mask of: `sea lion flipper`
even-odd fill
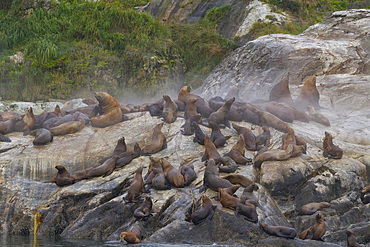
[[[229,121],[225,119],[224,122],[223,122],[226,127],[231,128],[230,122]]]
[[[240,218],[240,216],[238,212],[239,212],[239,207],[236,207],[235,212],[234,210],[234,215],[238,218]]]
[[[114,169],[112,169],[114,168],[110,169],[105,173],[103,177],[106,177],[110,175],[110,173],[111,175]]]
[[[211,221],[215,213],[215,210],[213,209],[213,205],[212,208],[209,213],[208,217],[209,221],[210,219]]]
[[[203,185],[199,190],[199,193],[203,193],[201,192],[206,191],[208,186],[207,185]]]

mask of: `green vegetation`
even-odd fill
[[[212,68],[217,65],[223,56],[233,49],[234,43],[216,33],[213,22],[219,14],[215,12],[208,21],[203,21],[192,25],[188,24],[165,24],[153,18],[147,12],[140,13],[132,7],[145,4],[149,1],[142,0],[98,1],[69,0],[61,1],[51,11],[40,7],[31,8],[31,13],[19,11],[20,1],[14,0],[10,10],[0,12],[0,77],[2,89],[0,95],[3,99],[32,100],[46,100],[50,98],[69,98],[75,96],[87,96],[90,91],[105,90],[116,96],[124,94],[127,87],[139,91],[145,96],[152,96],[148,87],[159,87],[169,77],[177,72],[180,63],[185,72],[185,83],[199,83]],[[7,60],[9,56],[20,50],[24,52],[26,59],[24,64],[15,66]]]

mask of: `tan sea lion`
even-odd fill
[[[119,158],[120,157],[116,155],[108,159],[102,164],[100,165],[95,167],[89,171],[88,172],[86,176],[88,177],[86,178],[91,178],[100,176],[104,175],[104,177],[105,177],[111,174],[114,170],[116,166],[116,162]]]
[[[167,144],[165,135],[162,132],[163,123],[156,125],[153,130],[152,139],[150,143],[144,146],[144,147],[141,152],[142,155],[148,155],[156,153],[166,148],[167,148]]]
[[[105,92],[96,92],[94,95],[97,100],[98,100],[99,104],[99,112],[98,112],[100,115],[96,117],[91,117],[91,124],[93,127],[97,127],[102,128],[113,125],[122,121],[122,114],[120,106],[116,99],[107,93]]]
[[[165,101],[165,103],[163,105],[162,115],[166,123],[171,123],[175,121],[176,121],[178,108],[177,104],[174,103],[170,97],[171,96],[165,95],[164,94],[163,98]]]
[[[316,218],[316,222],[314,225],[303,231],[299,234],[299,238],[304,240],[305,239],[320,240],[323,235],[325,234],[326,230],[326,224],[321,214],[317,214],[315,220]]]
[[[149,159],[150,161],[147,173],[144,178],[145,178],[145,184],[151,184],[153,179],[155,175],[152,170],[155,168],[157,168],[163,171],[161,163],[161,159],[156,157],[150,156]]]
[[[297,104],[300,108],[304,109],[309,105],[311,105],[318,109],[320,108],[319,104],[319,100],[320,96],[318,91],[316,87],[316,76],[312,76],[308,78],[307,78],[303,85],[299,95],[296,100]]]
[[[326,126],[330,126],[330,121],[325,116],[321,114],[316,112],[315,108],[309,105],[307,107],[309,114],[310,120],[315,122],[320,123]]]
[[[232,99],[227,100],[223,106],[215,112],[211,113],[208,119],[209,122],[213,122],[218,125],[220,124],[224,124],[227,127],[231,128],[230,124],[227,119],[231,106],[235,100],[235,98],[230,98]]]
[[[11,139],[4,135],[0,133],[0,142],[11,142]]]
[[[286,122],[292,123],[294,120],[294,112],[290,109],[292,108],[285,107],[284,104],[279,103],[275,102],[269,102],[264,104],[265,109],[270,113],[276,116],[283,121]]]
[[[213,143],[208,135],[205,135],[204,144],[205,148],[205,152],[201,160],[201,161],[205,161],[209,159],[213,159],[218,163],[221,157],[217,150],[215,145]]]
[[[283,121],[274,115],[268,112],[263,111],[259,110],[256,108],[251,108],[251,111],[257,115],[259,117],[261,126],[269,126],[278,130],[282,132],[285,132],[288,125]]]
[[[333,138],[331,134],[327,132],[325,132],[325,136],[323,140],[323,147],[324,151],[323,152],[323,156],[326,157],[337,159],[341,159],[343,154],[343,150],[337,146],[333,144]]]
[[[41,129],[33,130],[29,133],[34,136],[35,136],[35,138],[33,142],[34,145],[44,145],[48,143],[53,141],[53,136],[49,130],[43,128]]]
[[[240,134],[238,140],[234,146],[232,148],[228,154],[230,158],[232,158],[236,163],[241,165],[245,165],[250,162],[251,162],[251,159],[249,159],[244,156],[245,154],[245,145],[244,138],[242,134]]]
[[[271,235],[274,235],[279,237],[283,237],[287,238],[294,239],[296,235],[296,231],[294,228],[283,226],[273,226],[265,224],[260,224],[260,225],[264,231]]]
[[[172,166],[166,159],[162,158],[161,161],[163,171],[168,182],[172,185],[176,187],[184,187],[184,183],[185,183],[183,175],[181,174],[179,170]]]
[[[261,146],[268,146],[270,143],[270,139],[271,137],[269,128],[265,126],[263,126],[262,129],[263,129],[263,133],[262,133],[256,137],[255,136],[255,141],[257,149]]]
[[[299,213],[302,215],[311,215],[315,213],[317,211],[322,209],[323,208],[330,207],[330,203],[326,202],[322,202],[318,203],[310,203],[305,205],[300,208]]]
[[[23,124],[24,122],[23,129],[23,135],[27,135],[31,132],[30,131],[34,129],[36,121],[35,116],[33,112],[33,110],[31,106],[27,111],[23,118],[22,117]]]
[[[222,188],[219,188],[218,191],[218,193],[220,197],[219,199],[223,207],[234,209],[235,209],[237,203],[240,203],[240,199],[230,195]]]
[[[111,155],[109,155],[105,157],[99,161],[100,164],[104,163],[106,160],[114,156],[114,155],[118,155],[127,151],[127,146],[125,142],[125,137],[121,137],[123,138],[118,139],[116,146]]]
[[[134,212],[134,217],[137,219],[145,219],[151,215],[152,211],[152,206],[153,204],[151,198],[148,196],[146,196],[143,202]]]
[[[234,213],[238,218],[240,214],[241,215],[245,216],[247,220],[253,222],[253,223],[257,223],[258,221],[258,216],[255,208],[251,206],[246,205],[240,202],[237,202],[235,206],[235,211]]]
[[[182,164],[180,167],[180,173],[183,175],[184,179],[184,185],[187,186],[191,184],[196,178],[196,172],[194,170],[194,166],[191,164]]]
[[[255,151],[256,149],[256,138],[252,131],[245,127],[240,126],[234,123],[232,124],[233,128],[238,132],[239,136],[240,134],[243,135],[245,144],[245,148],[248,150]]]
[[[276,161],[286,160],[290,158],[293,151],[294,147],[291,143],[287,148],[286,150],[274,149],[264,152],[256,157],[254,161],[254,167],[258,168],[259,169],[264,161],[271,161],[278,160]]]
[[[360,247],[362,246],[358,244],[354,235],[352,231],[348,230],[346,230],[347,240],[347,246],[350,247]]]
[[[190,93],[191,89],[191,87],[189,86],[184,86],[180,91],[177,99],[187,104],[190,99],[196,98],[198,99],[195,103],[195,104],[197,108],[197,112],[201,114],[203,118],[208,118],[211,113],[214,112],[209,106],[207,102],[201,97]]]
[[[7,120],[6,121],[0,122],[0,133],[2,134],[6,134],[10,133],[14,131],[15,124],[17,120],[15,119],[17,118],[11,118]]]
[[[192,222],[196,225],[202,222],[207,218],[211,220],[215,212],[216,206],[213,205],[211,200],[207,196],[204,192],[201,197],[202,199],[202,207],[196,211],[192,213],[191,218]]]
[[[226,143],[226,139],[224,135],[221,132],[218,126],[218,125],[211,121],[209,121],[209,126],[210,126],[212,130],[210,138],[212,142],[213,142],[216,147],[216,148],[223,147]]]
[[[210,159],[207,166],[206,167],[204,174],[203,182],[203,186],[200,190],[200,192],[205,190],[209,188],[215,191],[218,191],[218,188],[227,188],[233,186],[233,184],[229,181],[225,179],[219,177],[219,173],[218,168],[214,160]]]
[[[289,86],[289,76],[286,76],[286,77],[273,87],[270,93],[269,98],[270,101],[273,101],[286,103],[290,105],[294,105],[294,103],[290,93]]]
[[[140,192],[143,191],[144,187],[144,182],[142,176],[142,172],[143,168],[141,165],[136,171],[134,178],[131,183],[128,189],[127,196],[128,203],[129,202],[135,202],[135,198],[139,196]]]
[[[189,99],[186,105],[185,111],[184,114],[184,119],[186,120],[190,118],[192,118],[199,113],[197,113],[197,107],[196,109],[195,103],[196,103],[198,99],[196,98],[191,98],[193,99]]]
[[[254,183],[252,181],[246,177],[240,174],[230,174],[220,178],[225,179],[229,181],[233,184],[240,184],[242,186],[246,187]]]
[[[55,127],[49,129],[51,133],[55,136],[61,135],[70,134],[77,132],[83,129],[85,125],[85,120],[81,118],[80,117],[78,121],[73,121],[67,122]]]
[[[72,184],[75,182],[74,179],[69,173],[64,166],[58,165],[54,167],[58,170],[58,172],[55,178],[51,180],[51,182],[55,182],[58,186],[63,186]]]
[[[138,226],[139,225],[132,227],[131,231],[124,232],[120,233],[120,241],[122,242],[126,241],[129,244],[136,244],[141,242],[141,232]]]

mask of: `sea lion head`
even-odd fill
[[[324,221],[323,216],[321,214],[317,214],[316,217],[316,223],[320,223]]]
[[[192,88],[191,88],[190,84],[189,86],[185,86],[188,93],[189,92],[190,93]]]
[[[136,158],[140,156],[141,154],[141,149],[138,143],[136,142],[134,146],[133,152],[133,156]]]
[[[353,232],[349,230],[346,230],[346,235],[349,237],[353,235]]]
[[[190,104],[194,103],[195,104],[198,100],[198,98],[191,98],[190,100],[189,98],[188,104]]]
[[[329,207],[332,205],[330,203],[326,202],[321,202],[322,207]]]
[[[61,110],[59,106],[60,105],[56,105],[55,109],[54,110],[54,114],[57,114],[55,115],[59,116],[63,113],[61,113]]]
[[[159,158],[150,156],[150,158],[149,156],[150,162],[148,170],[148,175],[152,170],[152,169],[156,168],[160,168],[161,166],[161,160]]]
[[[195,122],[199,122],[201,119],[201,115],[200,114],[196,114],[195,116],[194,114],[192,121]]]
[[[58,173],[62,173],[67,171],[65,167],[61,165],[58,165],[54,167],[58,170]]]
[[[167,102],[172,102],[172,98],[171,100],[170,96],[166,95],[163,95],[163,99]]]
[[[205,207],[203,206],[209,202],[211,202],[211,201],[208,196],[204,193],[203,193],[201,197],[202,199],[202,206]]]
[[[230,99],[225,102],[225,106],[230,107],[233,103],[235,101],[235,97],[234,97]]]
[[[157,125],[154,127],[154,132],[161,132],[162,128],[164,123],[161,123]]]
[[[293,133],[295,133],[293,129],[288,126],[286,126],[287,133],[293,135],[295,134]]]

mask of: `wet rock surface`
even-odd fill
[[[300,71],[291,75],[291,91],[294,96],[298,95],[302,79],[317,72],[317,86],[320,93],[320,113],[326,115],[331,123],[331,127],[312,122],[307,123],[295,121],[288,125],[307,142],[307,154],[284,161],[265,161],[258,171],[250,165],[240,166],[236,173],[244,175],[258,184],[259,190],[252,193],[258,198],[257,212],[260,223],[293,227],[299,232],[314,224],[314,215],[298,215],[299,207],[312,202],[330,202],[331,207],[320,210],[327,224],[327,231],[323,238],[325,242],[299,239],[289,240],[268,235],[256,224],[235,216],[234,211],[223,208],[220,203],[212,199],[217,208],[214,217],[196,225],[190,222],[190,215],[198,206],[205,167],[201,159],[205,147],[193,142],[193,136],[183,136],[180,130],[185,121],[182,117],[171,124],[164,124],[162,131],[166,137],[168,147],[152,156],[165,157],[177,169],[182,162],[193,163],[198,178],[188,187],[161,191],[151,190],[148,194],[153,200],[153,214],[148,220],[140,222],[144,243],[218,244],[256,246],[346,246],[346,230],[351,228],[360,244],[368,244],[370,240],[370,206],[362,204],[359,191],[369,182],[370,157],[368,152],[370,143],[369,114],[369,76],[364,74],[368,65],[365,55],[353,54],[352,45],[361,45],[364,26],[369,21],[368,12],[360,10],[334,14],[316,30],[319,35],[326,26],[336,22],[339,29],[345,24],[358,30],[340,40],[330,42],[313,38],[314,27],[301,36],[278,35],[266,36],[247,44],[226,59],[224,63],[210,75],[202,89],[207,96],[226,94],[228,88],[238,86],[242,90],[240,94],[244,100],[267,96],[272,86],[279,82],[279,78],[288,71]],[[140,204],[124,202],[128,187],[138,167],[143,166],[145,175],[149,165],[149,156],[141,156],[122,168],[117,169],[109,176],[83,180],[69,186],[59,187],[48,181],[55,177],[57,165],[63,165],[71,173],[95,165],[99,160],[112,152],[118,139],[124,136],[130,150],[136,141],[142,146],[149,141],[153,128],[163,120],[151,117],[148,112],[126,114],[133,119],[102,129],[87,126],[77,133],[54,137],[54,141],[44,146],[33,146],[33,136],[24,136],[20,133],[12,133],[8,135],[12,142],[0,144],[0,233],[27,235],[33,234],[99,240],[118,240],[120,232],[128,230],[134,223],[133,212]],[[320,51],[332,44],[338,55],[332,56],[322,55],[320,60],[329,57],[332,61],[325,66],[312,68],[304,65],[311,57],[314,65],[315,53],[309,47],[308,39],[315,43]],[[324,131],[332,132],[334,143],[344,150],[343,158],[339,160],[324,158],[322,154]],[[227,139],[227,145],[217,150],[222,155],[228,153],[239,137],[234,129],[220,129]],[[271,129],[270,149],[281,147],[281,132]],[[264,52],[265,66],[252,58],[257,48]],[[250,128],[255,135],[262,133],[262,127],[243,122],[237,124]],[[335,42],[343,42],[351,47],[334,47]],[[207,189],[208,198],[215,198],[216,192]],[[292,43],[307,47],[302,50],[290,47]],[[256,152],[246,150],[246,157],[253,158]],[[341,56],[348,61],[345,66],[337,60]],[[208,136],[212,129],[200,126]],[[240,188],[235,194],[240,197],[244,188]],[[279,56],[288,58],[284,64]],[[275,46],[275,53],[271,50],[268,46]],[[279,45],[273,43],[270,39],[276,39]],[[257,88],[261,88],[262,92],[256,93]],[[351,20],[359,25],[352,26]],[[295,53],[297,57],[288,57]]]

